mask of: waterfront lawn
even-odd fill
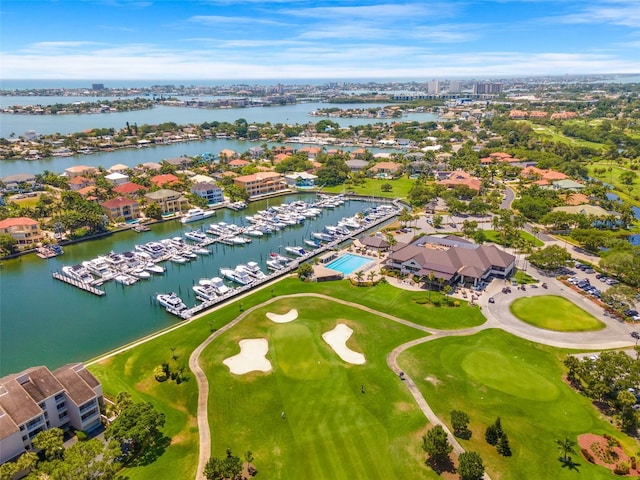
[[[405,177],[395,179],[381,179],[365,178],[363,183],[358,185],[352,184],[346,184],[329,187],[323,187],[321,192],[338,193],[352,192],[356,194],[371,197],[400,198],[406,198],[410,190],[416,181]],[[385,184],[392,185],[392,190],[388,192],[384,192],[381,187]]]
[[[519,230],[519,234],[521,238],[527,241],[532,242],[535,247],[540,247],[545,245],[541,240],[527,232],[523,230]],[[488,242],[492,242],[498,245],[502,245],[502,239],[500,233],[494,230],[484,230],[485,235]],[[505,245],[508,247],[511,245]]]
[[[451,337],[435,340],[414,347],[399,355],[399,365],[416,383],[435,413],[450,426],[450,411],[461,410],[470,415],[471,440],[459,440],[465,450],[477,451],[481,456],[489,474],[495,479],[574,479],[578,477],[599,480],[619,478],[603,468],[590,464],[579,453],[572,456],[579,465],[577,472],[563,467],[559,461],[556,440],[567,437],[576,441],[578,435],[589,432],[601,435],[607,433],[620,440],[628,453],[635,454],[638,447],[634,441],[616,430],[600,416],[589,400],[572,390],[562,379],[564,372],[562,363],[568,351],[544,346],[518,338],[500,330],[487,330],[468,337]],[[502,457],[484,439],[485,428],[494,422],[500,416],[503,431],[508,435],[513,457]]]
[[[524,322],[544,329],[565,332],[594,331],[603,329],[605,324],[570,301],[560,296],[547,295],[516,299],[510,306],[511,313]]]
[[[428,327],[440,329],[454,329],[467,328],[483,324],[486,320],[477,306],[469,306],[467,302],[458,300],[459,307],[435,307],[428,302],[430,298],[432,302],[438,298],[444,298],[443,294],[436,292],[403,290],[387,283],[380,283],[375,286],[367,287],[353,286],[349,280],[342,281],[302,284],[296,287],[301,290],[322,294],[348,301],[355,302],[378,311],[388,313],[394,316]]]
[[[623,184],[620,180],[620,176],[623,172],[630,171],[630,169],[621,167],[610,162],[603,161],[603,162],[594,163],[589,166],[589,175],[613,186],[616,192],[622,200],[630,202],[631,204],[638,205],[638,201],[635,197],[640,196],[640,176],[630,185]],[[604,173],[597,173],[593,170],[604,168],[608,170]],[[632,190],[628,190],[630,186]]]
[[[213,455],[223,457],[227,446],[238,454],[251,450],[261,477],[272,479],[309,478],[320,480],[409,478],[416,479],[438,478],[424,464],[424,455],[420,446],[427,422],[403,383],[386,365],[386,356],[396,346],[425,334],[370,313],[328,300],[308,297],[283,299],[257,310],[210,345],[201,355],[201,364],[210,382],[209,412]],[[243,375],[233,375],[221,361],[239,352],[238,342],[246,338],[266,338],[270,344],[267,356],[273,366],[270,372],[255,372]],[[339,323],[347,324],[354,332],[346,345],[366,356],[365,365],[354,365],[343,362],[322,339],[321,334],[332,329]],[[265,317],[266,312],[285,313],[292,308],[298,309],[298,318],[291,323],[275,324]]]

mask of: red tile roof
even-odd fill
[[[7,218],[0,221],[0,229],[8,228],[16,226],[22,226],[27,225],[31,226],[34,225],[38,225],[37,221],[27,217],[16,217],[14,218]]]
[[[174,183],[179,183],[180,181],[178,177],[172,174],[160,174],[162,175],[157,175],[151,178],[150,181],[158,186],[168,185]]]
[[[113,188],[113,191],[119,194],[124,195],[129,195],[141,190],[147,191],[149,189],[146,187],[132,182],[128,182]]]
[[[103,202],[100,205],[107,208],[115,208],[124,206],[137,204],[138,202],[135,200],[124,197],[119,197]]]

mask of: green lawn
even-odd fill
[[[626,171],[629,171],[629,169],[616,165],[611,162],[600,162],[589,165],[589,174],[595,178],[609,184],[613,185],[615,191],[624,201],[628,201],[633,204],[638,204],[637,200],[629,197],[635,197],[640,196],[640,173],[638,174],[638,178],[630,185],[623,184],[620,180],[620,174]],[[606,168],[607,170],[604,174],[594,172],[595,168]],[[611,168],[611,172],[607,169]],[[628,188],[631,187],[631,192]]]
[[[553,126],[545,126],[534,123],[528,120],[521,121],[524,122],[529,123],[537,136],[561,143],[577,147],[585,147],[597,150],[602,150],[606,146],[603,144],[566,136],[560,132],[559,132],[557,128]]]
[[[386,356],[396,346],[425,334],[366,312],[321,299],[284,299],[256,311],[203,351],[201,364],[211,382],[209,408],[213,453],[221,457],[228,446],[237,453],[252,450],[261,477],[272,479],[310,478],[316,480],[415,478],[438,478],[425,467],[419,441],[427,422],[403,383],[386,365]],[[245,338],[266,338],[269,343],[268,357],[273,368],[269,373],[256,372],[243,375],[233,375],[221,361],[239,352],[238,342]],[[365,355],[365,365],[353,365],[343,362],[322,339],[321,334],[332,329],[339,323],[347,324],[355,331],[347,344],[350,348]],[[266,312],[286,313],[292,308],[298,309],[298,320],[284,324],[275,324],[265,317]],[[281,419],[281,411],[286,412],[286,420]]]
[[[390,179],[378,179],[366,178],[363,184],[359,185],[349,184],[338,185],[333,187],[324,187],[321,191],[332,193],[354,192],[355,194],[369,196],[393,198],[406,198],[409,191],[415,182],[415,180],[404,177],[392,180]],[[381,188],[385,184],[391,184],[392,190],[388,192],[384,192]]]
[[[628,454],[635,454],[638,448],[637,443],[619,432],[601,418],[588,399],[575,392],[562,380],[563,372],[562,361],[568,351],[543,346],[523,340],[499,330],[488,330],[469,337],[451,337],[432,341],[415,347],[403,353],[399,359],[399,364],[415,381],[436,414],[450,425],[450,412],[455,409],[466,411],[470,418],[471,440],[460,442],[466,450],[478,451],[492,479],[498,480],[521,479],[581,479],[598,480],[619,478],[603,468],[590,464],[579,455],[573,455],[579,464],[578,472],[561,467],[555,440],[568,437],[574,440],[582,433],[609,434],[620,439]],[[499,416],[514,455],[508,458],[500,456],[484,439],[485,428]]]
[[[606,325],[587,312],[563,297],[550,295],[545,295],[518,299],[513,302],[510,307],[511,312],[522,321],[543,329],[565,332],[575,332],[601,330]]]
[[[495,243],[498,245],[502,245],[502,239],[500,233],[494,230],[484,230],[486,237],[487,241]],[[520,229],[519,233],[520,237],[527,241],[532,242],[534,246],[539,247],[544,246],[543,242],[526,231]]]
[[[157,383],[152,376],[153,368],[166,362],[174,368],[187,365],[189,356],[194,349],[207,338],[213,328],[219,328],[231,321],[239,314],[239,306],[236,301],[181,328],[89,367],[102,383],[105,393],[113,397],[122,391],[129,391],[136,401],[151,401],[166,417],[165,434],[172,438],[172,444],[157,461],[150,465],[126,470],[126,475],[132,480],[153,478],[157,480],[192,477],[197,463],[198,436],[195,415],[197,408],[197,390],[195,381],[191,379],[178,385],[174,382]],[[381,284],[375,287],[354,287],[347,281],[317,283],[303,283],[295,278],[289,278],[277,283],[271,288],[255,292],[241,301],[245,310],[274,296],[303,292],[315,292],[362,304],[420,324],[440,328],[463,328],[482,324],[485,320],[477,307],[468,307],[463,301],[460,307],[445,307],[437,308],[417,303],[427,298],[428,292],[412,292],[398,289],[387,284]],[[172,346],[179,357],[175,362],[172,358]],[[381,329],[378,334],[383,336],[385,331]]]

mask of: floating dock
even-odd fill
[[[52,274],[53,278],[74,286],[83,290],[91,293],[97,296],[102,296],[106,295],[106,292],[86,283],[80,282],[76,280],[61,274],[58,272],[53,272]]]

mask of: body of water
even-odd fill
[[[250,123],[267,123],[303,124],[320,121],[324,117],[312,117],[307,114],[315,110],[334,106],[345,109],[354,108],[378,108],[385,105],[381,103],[367,104],[332,104],[315,102],[313,103],[301,103],[281,106],[226,109],[205,109],[158,106],[153,109],[102,114],[58,115],[28,115],[0,114],[0,137],[9,138],[13,134],[18,137],[31,129],[42,135],[58,133],[63,135],[96,128],[111,128],[120,129],[125,127],[127,122],[131,125],[156,124],[168,122],[174,122],[179,125],[192,123],[197,124],[216,121],[232,123],[242,117]],[[331,118],[342,127],[356,125],[362,125],[380,122],[395,122],[400,119]],[[438,115],[428,113],[414,113],[402,118],[406,120],[424,122],[436,120]],[[61,100],[69,97],[50,97]],[[4,97],[5,102],[12,97]]]
[[[268,206],[266,201],[251,203],[248,209],[238,212],[219,210],[215,216],[203,221],[183,225],[175,220],[153,225],[151,231],[139,234],[129,231],[65,247],[65,254],[45,261],[31,254],[12,260],[5,260],[0,271],[0,376],[34,365],[46,365],[53,369],[67,362],[83,361],[177,322],[177,318],[167,313],[152,300],[155,293],[176,291],[189,307],[195,305],[196,301],[192,287],[199,279],[218,276],[220,267],[232,267],[254,259],[267,273],[266,262],[271,251],[283,252],[286,245],[303,245],[303,240],[326,225],[335,224],[343,217],[352,216],[372,205],[368,202],[350,201],[332,210],[326,208],[317,219],[308,219],[303,225],[290,227],[272,235],[254,239],[250,245],[233,247],[217,244],[211,245],[212,255],[202,256],[184,265],[165,262],[166,273],[125,287],[110,281],[102,287],[108,294],[103,297],[98,297],[52,278],[52,272],[60,270],[65,265],[73,265],[113,251],[122,252],[134,249],[136,244],[177,236],[190,229],[198,229],[213,222],[246,223],[244,217]],[[300,198],[311,202],[316,198],[313,194],[304,194],[269,200],[270,206]]]

